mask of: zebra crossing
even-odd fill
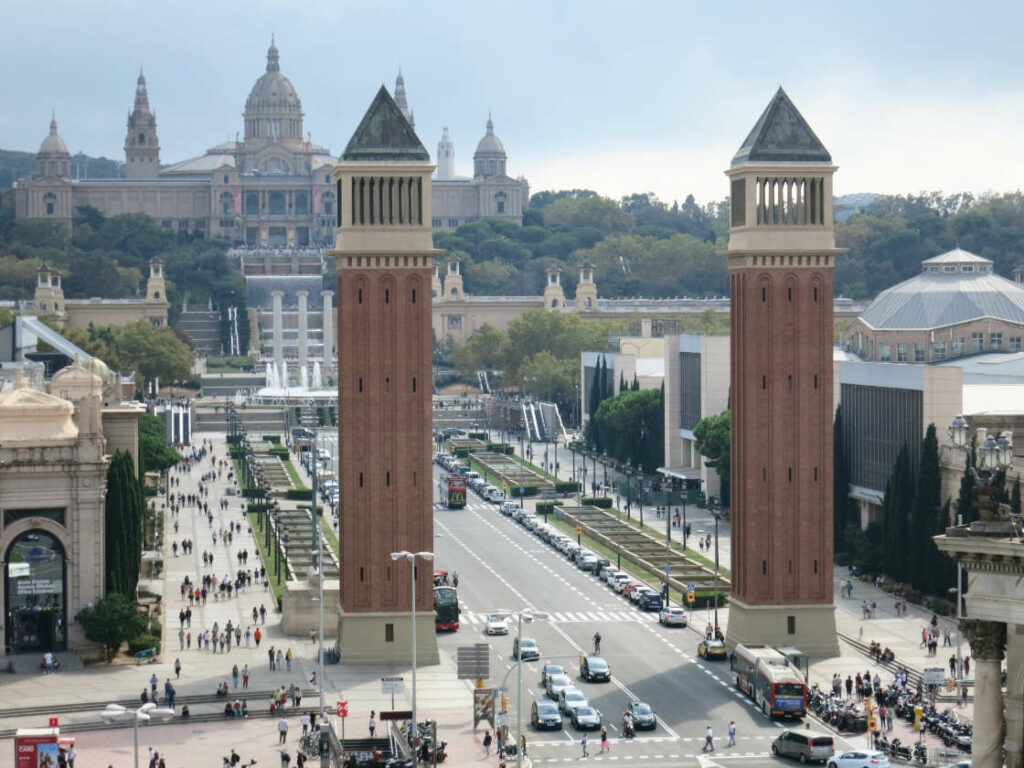
[[[658,613],[635,611],[581,611],[565,612],[547,612],[549,623],[590,623],[599,622],[607,624],[613,622],[658,623]],[[473,625],[486,625],[487,614],[475,612],[460,608],[460,620]]]

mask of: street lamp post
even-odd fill
[[[132,715],[134,722],[134,764],[135,768],[139,767],[138,748],[138,728],[139,722],[149,722],[152,718],[167,719],[175,717],[175,710],[168,708],[159,708],[154,702],[147,702],[137,710],[133,712],[118,704],[108,704],[105,709],[100,712],[101,718],[107,721],[121,719]]]
[[[396,561],[404,559],[410,563],[411,585],[411,640],[412,670],[411,674],[412,680],[412,746],[415,751],[417,747],[418,723],[417,719],[416,690],[417,651],[416,638],[416,558],[426,561],[433,561],[434,552],[424,551],[418,552],[400,551],[391,553],[392,560]]]
[[[602,496],[607,498],[608,494],[608,453],[606,449],[603,453],[603,479]]]
[[[1004,470],[1012,465],[1013,452],[1012,432],[1003,432],[996,439],[983,427],[976,429],[976,442],[981,445],[968,444],[968,424],[961,414],[953,420],[948,429],[954,447],[961,450],[974,459],[970,467],[975,483],[975,500],[980,520],[991,521],[995,519],[991,494],[992,473],[996,471]],[[962,635],[960,626],[962,618],[962,568],[958,559],[957,564],[956,608],[957,624],[956,655],[958,676],[962,674],[962,662],[961,651]],[[957,514],[957,526],[963,525],[962,514]],[[982,469],[979,473],[977,465]]]

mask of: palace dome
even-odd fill
[[[52,117],[50,125],[50,133],[43,141],[39,149],[38,155],[70,155],[67,147],[64,141],[57,131],[57,123],[55,117]]]
[[[272,42],[267,54],[267,63],[266,72],[256,81],[246,101],[245,110],[247,115],[257,115],[263,113],[301,113],[301,102],[293,85],[280,71],[279,54],[276,45]]]
[[[67,400],[30,388],[24,379],[23,372],[18,370],[11,390],[0,393],[0,445],[7,445],[24,443],[37,444],[48,441],[75,439],[78,435],[78,429],[72,418],[74,406]]]
[[[501,141],[495,134],[493,121],[489,115],[487,123],[485,136],[479,142],[476,148],[475,155],[499,155],[505,158],[506,152]]]

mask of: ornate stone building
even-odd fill
[[[795,645],[811,656],[838,656],[833,597],[832,475],[833,361],[833,271],[837,249],[834,242],[831,156],[780,87],[726,170],[731,184],[731,222],[727,253],[730,275],[731,322],[730,403],[732,411],[732,590],[728,628],[728,644]]]
[[[164,228],[224,239],[249,246],[330,246],[337,212],[331,173],[336,161],[328,148],[315,144],[304,127],[302,103],[292,83],[281,71],[279,50],[273,42],[267,52],[266,71],[257,79],[244,104],[242,136],[207,149],[204,154],[161,168],[156,116],[151,110],[145,77],[139,73],[133,111],[128,115],[125,143],[125,179],[72,179],[71,156],[53,118],[49,134],[40,146],[36,177],[17,181],[15,187],[16,215],[20,218],[50,218],[70,222],[77,207],[92,206],[109,216],[127,213],[144,213],[159,221]],[[434,188],[432,220],[436,229],[450,229],[489,215],[519,221],[529,201],[528,182],[506,176],[506,153],[489,120],[486,134],[476,150],[473,179],[454,176],[453,149],[447,174]],[[396,101],[407,119],[412,120],[401,72],[395,88]]]

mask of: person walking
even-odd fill
[[[232,668],[232,672],[233,688],[237,689],[239,680],[240,672],[236,663]]]
[[[291,672],[292,664],[292,660],[293,656],[292,651],[290,647],[285,655],[286,666],[287,672]]]
[[[702,748],[702,752],[709,751],[715,751],[713,740],[713,731],[712,726],[708,725],[705,732],[705,742]]]
[[[490,757],[490,749],[492,742],[492,738],[489,730],[487,730],[483,739],[483,744],[485,751],[485,757]],[[371,737],[373,736],[374,724],[371,727]],[[373,723],[373,716],[371,712],[371,723]]]
[[[288,728],[288,722],[286,717],[282,715],[278,722],[279,739],[279,743],[282,744],[286,743]]]
[[[848,698],[852,697],[852,693],[854,682],[852,676],[848,675],[845,682],[846,693]]]
[[[300,719],[300,723],[302,728],[302,735],[305,736],[309,728],[310,722],[309,714],[304,712]]]
[[[586,732],[584,732],[581,741],[581,755],[580,759],[584,759],[589,757],[588,748],[588,737]]]
[[[268,650],[269,667],[271,671],[275,671],[275,661],[276,657],[275,652],[272,645]]]
[[[601,732],[600,753],[602,754],[610,751],[609,741],[608,743],[607,729],[604,727],[602,727]]]
[[[275,667],[277,671],[281,671],[283,666],[284,656],[283,652],[278,648],[276,655],[276,662]]]
[[[260,643],[262,636],[261,631],[258,626],[253,633],[253,639],[258,650]]]
[[[893,712],[892,708],[888,708],[886,715],[886,730],[890,733],[893,729]]]
[[[736,745],[736,724],[734,720],[729,722],[728,731],[728,741],[727,746],[731,747]]]
[[[176,677],[176,679],[180,679],[180,673],[182,665],[181,664],[180,659],[176,659],[174,664],[174,668]]]
[[[241,671],[242,675],[243,688],[248,688],[250,673],[248,665],[244,664]]]
[[[375,711],[371,710],[368,726],[370,737],[372,740],[375,736],[376,722],[375,715]],[[489,731],[487,735],[489,745]]]

